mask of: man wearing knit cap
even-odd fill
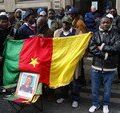
[[[83,19],[82,21],[79,16],[79,12],[77,8],[71,7],[73,8],[69,9],[68,13],[70,17],[71,15],[71,17],[73,21],[72,23],[74,27],[78,29],[80,31],[82,31],[82,33],[86,33],[87,32],[87,28],[84,22],[83,23]]]
[[[25,39],[30,37],[31,36],[32,36],[36,34],[35,27],[33,25],[35,22],[34,14],[30,11],[26,11],[25,15],[23,16],[24,24],[17,30],[15,38],[18,39]]]
[[[58,23],[56,18],[55,15],[55,10],[53,9],[49,9],[48,14],[48,20],[47,24],[48,22],[48,26],[54,33],[55,30],[59,28],[59,23]]]
[[[16,9],[14,13],[14,18],[11,19],[13,28],[14,28],[14,37],[16,33],[16,32],[21,26],[23,23],[22,19],[21,21],[22,15],[22,10],[20,9]]]
[[[79,34],[79,31],[73,28],[72,27],[72,18],[68,16],[65,16],[62,20],[62,28],[58,29],[54,32],[54,37],[60,37],[71,36],[77,34]]]
[[[66,17],[63,17],[62,22],[62,28],[59,29],[54,32],[54,37],[59,37],[63,38],[69,36],[73,36],[79,34],[79,31],[76,29],[72,27],[72,18],[68,16],[64,16]],[[72,92],[71,90],[72,102],[72,106],[73,108],[77,108],[78,106],[79,101],[80,97],[79,96],[80,88],[77,80],[76,73],[75,71],[75,75],[74,79],[75,78],[72,83],[72,90],[71,88]],[[56,102],[59,104],[61,103],[68,97],[69,85],[67,86],[63,86],[65,87],[58,88],[58,92],[59,90],[60,92],[58,96],[58,98]]]
[[[73,7],[70,9],[69,9],[68,13],[70,17],[71,17],[73,21],[72,22],[73,27],[79,30],[80,33],[86,33],[87,32],[87,28],[84,22],[83,23],[83,19],[82,21],[79,16],[79,12],[77,8]],[[78,77],[79,81],[79,85],[81,85],[81,87],[85,86],[86,83],[84,71],[84,63],[83,59],[77,64],[79,64],[77,69],[76,72],[76,73],[79,78]]]

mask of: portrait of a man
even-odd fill
[[[31,84],[32,86],[33,77],[30,75],[29,74],[26,78],[25,82],[22,86],[21,84],[20,90],[25,92],[32,93],[32,88]]]
[[[23,72],[21,72],[19,78],[16,90],[16,95],[22,97],[20,98],[31,99],[33,97],[36,91],[39,79],[40,75],[35,73]]]

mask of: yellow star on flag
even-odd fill
[[[31,62],[29,64],[33,65],[34,69],[36,65],[39,64],[38,59],[36,58],[31,58]]]

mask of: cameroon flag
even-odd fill
[[[6,42],[6,45],[4,53],[4,60],[3,79],[4,85],[8,85],[14,83],[18,80],[20,71],[21,72],[27,72],[38,73],[40,76],[40,82],[44,83],[48,85],[53,88],[58,88],[56,87],[64,86],[68,84],[72,81],[74,72],[78,62],[83,56],[88,45],[89,41],[91,37],[91,33],[85,33],[87,34],[75,35],[77,36],[64,37],[48,38],[44,38],[36,36],[23,40],[12,40],[8,39]]]

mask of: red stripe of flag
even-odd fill
[[[52,57],[53,43],[52,38],[44,38],[32,37],[34,38],[26,39],[24,42],[23,47],[20,53],[19,67],[20,71],[24,72],[28,72],[39,73],[40,75],[40,82],[44,83],[49,84],[50,69]]]

